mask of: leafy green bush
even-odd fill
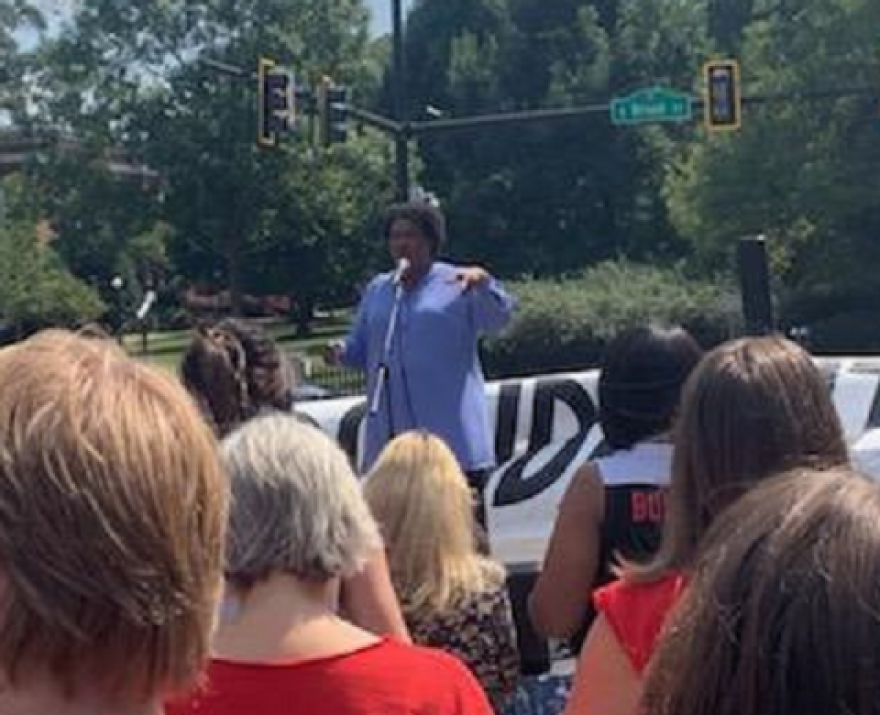
[[[738,298],[735,292],[712,283],[690,279],[680,269],[649,266],[622,261],[605,262],[567,280],[533,280],[514,282],[508,285],[520,302],[512,325],[501,335],[486,341],[483,347],[487,373],[493,377],[546,373],[556,371],[585,369],[597,365],[605,347],[612,338],[625,329],[650,323],[679,324],[687,328],[705,348],[722,341],[737,331],[740,323]]]
[[[0,323],[17,333],[25,334],[39,328],[54,325],[73,325],[96,319],[105,311],[105,307],[95,291],[70,273],[48,246],[40,246],[32,228],[20,225],[0,229]]]

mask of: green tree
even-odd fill
[[[336,264],[348,242],[330,240],[331,227],[340,226],[347,241],[366,241],[370,211],[354,227],[351,208],[383,204],[384,183],[376,179],[376,166],[384,170],[385,154],[375,142],[354,140],[352,146],[330,151],[313,148],[307,119],[285,148],[270,153],[256,149],[256,83],[247,78],[261,54],[293,67],[300,82],[314,87],[325,75],[367,94],[375,91],[378,81],[375,61],[363,62],[368,47],[367,16],[360,0],[301,0],[294,4],[277,0],[214,0],[196,5],[186,0],[164,2],[88,0],[81,5],[69,28],[44,49],[46,95],[40,106],[44,123],[71,130],[98,155],[122,147],[129,162],[149,166],[159,177],[140,206],[121,200],[117,209],[97,210],[96,217],[115,210],[120,221],[105,221],[114,237],[125,236],[120,261],[131,263],[138,237],[154,235],[157,226],[164,226],[165,258],[187,278],[225,285],[236,300],[243,290],[301,292],[297,284],[314,280],[304,261],[286,262],[289,256],[316,242],[328,241],[317,254]],[[55,203],[54,212],[76,214],[98,198],[81,192]],[[218,60],[245,69],[241,78],[220,74],[202,59]],[[351,174],[342,182],[330,167],[336,162]],[[280,265],[290,265],[285,281],[281,277]],[[64,229],[62,243],[74,232]]]
[[[40,244],[33,226],[15,223],[0,228],[0,321],[4,326],[20,333],[51,325],[73,325],[98,318],[104,313],[105,307],[94,290],[68,272],[49,246]]]
[[[734,240],[746,235],[766,233],[789,310],[788,319],[813,321],[838,312],[876,305],[880,283],[873,268],[880,256],[876,235],[880,225],[880,177],[876,170],[880,156],[880,121],[877,117],[876,84],[877,48],[872,30],[880,21],[880,6],[868,0],[821,2],[810,0],[800,3],[755,3],[753,20],[746,30],[742,57],[745,93],[784,95],[789,99],[770,102],[758,108],[746,107],[742,131],[729,136],[701,137],[683,161],[670,172],[667,187],[672,217],[704,266],[718,268],[728,262]],[[806,94],[840,88],[863,88],[865,92],[842,98],[806,99]]]
[[[156,200],[158,187],[157,178],[150,174],[130,176],[110,167],[120,163],[128,173],[146,171],[128,158],[115,156],[99,146],[83,143],[65,148],[58,146],[43,153],[41,161],[31,163],[23,174],[26,188],[34,205],[31,212],[35,220],[48,219],[54,235],[53,249],[74,274],[100,287],[105,298],[111,294],[110,281],[116,275],[122,275],[131,290],[137,292],[138,252],[133,242],[136,237],[159,231],[159,207]]]
[[[607,116],[598,114],[589,118],[537,126],[496,128],[478,133],[425,139],[422,143],[426,184],[447,200],[453,228],[467,226],[454,236],[457,251],[488,262],[503,272],[559,273],[620,254],[663,259],[675,257],[681,248],[668,222],[662,193],[663,167],[674,151],[674,141],[686,131],[618,130],[609,126]],[[413,72],[414,108],[431,102],[457,116],[489,111],[606,103],[611,97],[657,83],[691,89],[705,35],[705,7],[694,1],[645,5],[625,0],[560,0],[549,5],[538,0],[483,0],[467,3],[469,10],[458,15],[455,3],[424,0],[412,11],[408,44]]]

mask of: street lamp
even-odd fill
[[[110,281],[110,286],[113,290],[113,328],[120,346],[123,342],[124,315],[123,304],[123,289],[125,285],[124,279],[120,275],[115,275]]]

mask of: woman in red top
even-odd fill
[[[701,539],[719,513],[754,484],[781,471],[805,465],[828,466],[848,463],[846,446],[826,382],[806,352],[790,341],[774,337],[741,339],[718,347],[704,358],[685,386],[680,417],[676,425],[672,480],[662,544],[655,558],[645,565],[625,564],[621,580],[597,591],[593,599],[600,614],[589,633],[582,652],[567,715],[633,715],[641,694],[641,676],[667,615],[681,593]]]
[[[204,686],[186,700],[169,706],[169,715],[293,715],[370,715],[374,714],[491,715],[487,698],[468,670],[448,654],[377,636],[338,617],[336,605],[340,580],[358,570],[370,554],[382,547],[379,533],[343,451],[319,430],[287,414],[253,418],[224,440],[223,455],[233,491],[227,558],[227,591],[215,644],[215,652]]]

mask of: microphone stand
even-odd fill
[[[388,323],[385,332],[382,358],[378,365],[377,376],[369,403],[369,417],[374,418],[378,415],[381,404],[385,403],[387,412],[389,439],[394,438],[396,431],[394,425],[392,409],[390,385],[390,360],[393,350],[393,344],[396,333],[399,313],[403,294],[403,286],[399,277],[394,285],[394,297]]]

